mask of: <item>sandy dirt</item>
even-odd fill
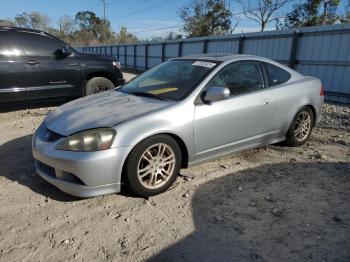
[[[350,106],[325,104],[322,122],[314,131],[310,141],[304,146],[297,148],[275,145],[252,150],[183,170],[175,183],[167,192],[149,199],[138,198],[126,192],[87,199],[78,199],[64,194],[35,174],[31,152],[31,136],[51,108],[26,109],[0,113],[0,261],[206,261],[350,261]]]

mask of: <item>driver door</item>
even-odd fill
[[[273,133],[272,126],[274,115],[274,108],[273,101],[270,100],[270,91],[266,89],[263,75],[259,62],[251,61],[233,62],[223,68],[220,72],[209,81],[205,89],[215,86],[225,87],[229,89],[231,96],[227,99],[215,102],[198,104],[195,108],[194,125],[195,162],[218,155],[241,149],[261,143],[270,139]]]
[[[24,64],[28,77],[26,80],[28,88],[28,95],[35,99],[56,97],[65,96],[70,96],[75,94],[79,94],[80,80],[80,68],[78,59],[75,57],[55,57],[55,51],[63,48],[63,43],[53,38],[39,34],[26,32],[21,32],[19,35],[24,52],[26,56]]]

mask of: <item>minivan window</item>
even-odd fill
[[[49,37],[38,34],[32,33],[21,33],[21,36],[23,48],[27,56],[54,56],[54,52],[57,50],[62,48],[62,47],[61,43],[54,39]]]
[[[264,87],[264,81],[261,72],[260,66],[258,63],[250,62],[245,62],[237,63],[234,62],[223,69],[211,80],[208,83],[206,87],[215,87],[213,86],[225,87],[230,90],[231,95],[236,95],[250,92],[265,88]]]
[[[291,78],[291,74],[288,72],[284,70],[279,67],[268,63],[264,63],[267,73],[269,84],[269,86],[273,86],[281,84],[286,82]]]

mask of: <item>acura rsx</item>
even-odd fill
[[[269,59],[245,55],[199,55],[171,59],[149,70],[129,82],[115,89],[72,101],[49,113],[33,136],[33,152],[37,173],[50,183],[67,193],[81,197],[88,197],[120,191],[123,184],[136,194],[145,197],[164,192],[175,181],[180,169],[243,150],[283,141],[290,146],[301,146],[308,140],[314,126],[320,121],[322,104],[324,99],[323,90],[320,80],[299,73],[283,65]]]

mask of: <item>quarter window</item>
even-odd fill
[[[237,95],[251,92],[265,88],[264,87],[264,83],[261,72],[259,63],[249,62],[243,62],[241,63],[234,63],[227,66],[216,75],[207,85],[207,87],[219,86],[229,88],[231,95]]]
[[[284,70],[279,67],[268,63],[264,63],[267,73],[269,84],[269,86],[273,86],[281,84],[286,82],[290,79],[291,75],[290,73]]]

